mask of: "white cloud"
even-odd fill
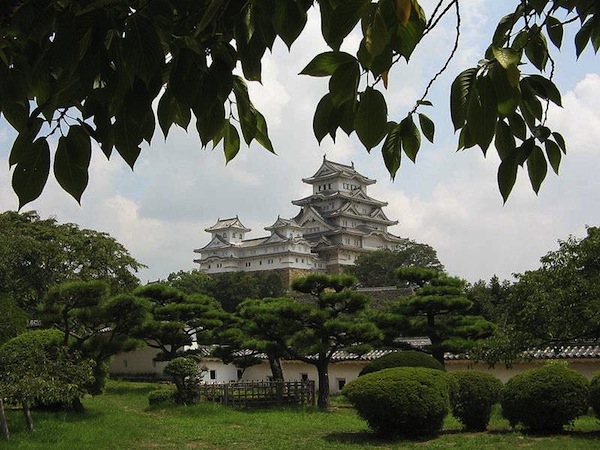
[[[335,145],[328,136],[319,147],[312,133],[313,108],[327,89],[327,80],[297,75],[316,53],[325,50],[317,18],[312,13],[307,29],[290,53],[281,43],[263,61],[263,86],[249,82],[252,99],[266,117],[277,157],[254,144],[226,166],[222,149],[202,150],[192,123],[189,134],[173,130],[166,143],[158,134],[151,147],[144,149],[133,173],[116,153],[109,161],[95,148],[88,188],[80,207],[51,180],[41,198],[26,208],[38,210],[42,216],[54,215],[61,221],[109,232],[129,249],[134,257],[151,267],[140,275],[143,281],[167,276],[169,272],[192,268],[193,250],[207,243],[208,234],[202,231],[218,218],[239,215],[244,224],[252,228],[254,237],[265,234],[263,227],[272,224],[279,213],[283,217],[293,217],[299,209],[290,202],[311,192],[300,180],[313,174],[326,152],[328,158],[346,163],[353,161],[359,171],[379,182],[369,189],[374,197],[390,202],[385,214],[400,221],[394,233],[433,245],[449,272],[472,281],[497,274],[502,277],[538,266],[538,258],[556,246],[556,240],[572,233],[583,236],[585,226],[600,223],[600,179],[597,175],[600,125],[600,77],[595,66],[580,66],[590,74],[573,81],[563,98],[565,109],[550,109],[550,125],[564,134],[570,150],[564,159],[559,178],[550,173],[538,198],[532,192],[524,170],[507,205],[503,206],[496,184],[497,161],[491,150],[487,160],[475,149],[455,154],[456,139],[448,117],[448,89],[457,72],[476,63],[486,48],[493,25],[503,13],[490,1],[470,0],[462,10],[464,28],[459,55],[432,90],[435,108],[424,111],[436,121],[436,144],[424,143],[416,165],[404,160],[395,182],[390,182],[378,149],[367,155],[355,136],[338,135]],[[453,43],[453,19],[450,13],[413,56],[410,66],[393,68],[388,93],[391,120],[401,120],[420,96],[430,77],[440,68]],[[10,174],[6,165],[0,168],[0,209],[15,209],[18,203],[10,188]],[[11,133],[0,126],[0,154],[7,158]],[[438,0],[423,1],[426,11],[430,12]]]

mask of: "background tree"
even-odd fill
[[[481,356],[490,361],[513,359],[525,350],[535,348],[553,347],[600,338],[600,228],[590,226],[587,230],[587,236],[581,239],[570,236],[564,241],[559,241],[559,249],[546,254],[541,260],[541,268],[517,275],[517,280],[511,289],[506,308],[509,312],[505,325],[484,348]]]
[[[319,408],[327,408],[329,404],[329,384],[328,367],[336,351],[344,350],[360,352],[369,348],[369,344],[380,338],[381,334],[377,328],[365,315],[369,301],[368,297],[348,289],[356,283],[355,277],[314,274],[293,280],[292,287],[296,291],[309,294],[313,297],[312,301],[301,302],[287,298],[269,298],[261,300],[249,300],[240,306],[240,315],[256,324],[255,337],[276,343],[279,348],[293,358],[314,366],[317,370],[319,383],[318,404]]]
[[[88,180],[92,141],[98,143],[108,158],[115,149],[132,168],[140,154],[142,141],[151,142],[157,120],[165,137],[173,125],[188,129],[193,117],[202,145],[222,143],[227,162],[240,151],[240,132],[248,146],[254,140],[269,151],[274,151],[263,115],[253,107],[245,81],[261,81],[261,62],[266,50],[271,48],[279,37],[289,48],[305,28],[308,8],[318,3],[323,38],[331,49],[313,57],[301,74],[329,78],[329,89],[317,105],[313,122],[315,138],[320,142],[328,133],[334,139],[338,129],[355,134],[367,150],[381,145],[384,162],[393,178],[400,166],[403,154],[414,162],[423,138],[434,141],[435,125],[421,110],[432,103],[426,99],[431,85],[456,53],[460,32],[461,10],[468,2],[440,0],[428,18],[417,0],[316,0],[253,0],[245,2],[210,0],[183,2],[139,0],[85,3],[75,0],[3,4],[0,14],[0,34],[4,42],[0,56],[0,84],[5,87],[0,98],[0,111],[17,133],[8,162],[15,167],[12,184],[22,206],[40,195],[48,178],[51,158],[49,139],[59,137],[54,158],[54,175],[61,186],[79,202]],[[557,70],[548,41],[559,51],[563,45],[564,28],[575,28],[575,48],[578,56],[590,42],[597,52],[600,43],[599,4],[593,0],[516,0],[502,3],[507,12],[492,34],[489,47],[477,66],[466,69],[457,77],[450,91],[451,115],[455,129],[460,131],[458,149],[479,146],[485,154],[493,140],[502,160],[498,172],[498,184],[505,201],[514,185],[519,167],[526,165],[533,189],[537,192],[547,173],[548,162],[556,173],[566,148],[563,137],[546,126],[547,103],[561,104],[560,92],[551,79]],[[400,60],[408,61],[420,42],[446,17],[453,16],[456,23],[455,45],[425,90],[405,117],[390,118],[382,87],[387,88],[392,70],[400,70]],[[346,39],[356,27],[360,39]],[[234,73],[235,67],[241,67],[243,76]],[[152,106],[158,100],[156,117]]]
[[[124,294],[110,297],[108,286],[100,281],[91,281],[87,282],[68,282],[51,288],[41,304],[40,315],[44,326],[55,328],[61,332],[62,345],[93,361],[94,382],[87,387],[91,393],[99,393],[103,390],[108,368],[108,361],[113,355],[140,347],[144,343],[131,336],[148,318],[148,306],[146,302],[135,296]]]
[[[469,311],[473,303],[466,298],[464,290],[465,282],[459,278],[446,276],[432,269],[408,268],[399,268],[396,273],[399,279],[408,285],[415,286],[415,292],[412,296],[400,298],[395,307],[396,311],[402,315],[411,318],[409,333],[414,336],[428,336],[431,342],[430,349],[433,356],[444,366],[444,352],[463,353],[472,347],[475,340],[489,336],[493,331],[494,325],[480,316],[471,315]]]
[[[426,244],[419,243],[409,239],[404,239],[394,250],[384,249],[366,253],[359,256],[355,262],[354,266],[350,266],[347,271],[358,278],[361,285],[370,287],[381,286],[397,286],[398,280],[394,272],[396,268],[405,267],[418,267],[429,268],[444,272],[444,267],[438,259],[436,250]]]
[[[62,344],[62,334],[56,330],[36,330],[24,333],[4,343],[0,348],[0,398],[7,398],[11,401],[19,402],[22,406],[29,430],[33,431],[33,423],[30,408],[34,402],[47,403],[70,403],[84,395],[86,386],[92,377],[91,368],[91,362],[81,358],[79,354],[73,352]]]
[[[17,306],[15,301],[10,297],[0,293],[0,311],[2,311],[2,319],[0,322],[0,345],[12,338],[25,331],[28,323],[28,316],[26,312]]]
[[[215,331],[223,326],[228,317],[216,300],[211,297],[197,294],[188,296],[177,290],[160,284],[151,284],[135,289],[134,295],[147,301],[149,305],[150,318],[135,331],[136,335],[145,341],[148,346],[159,350],[156,360],[167,361],[185,355],[186,351],[185,347],[191,346],[194,342],[211,344],[216,342]]]
[[[19,306],[27,310],[31,315],[35,314],[38,304],[51,287],[67,281],[105,280],[113,294],[128,292],[140,284],[134,273],[144,266],[135,260],[124,247],[108,234],[92,230],[82,229],[73,223],[60,224],[53,218],[41,219],[35,211],[25,213],[7,212],[0,214],[0,291],[12,296]]]
[[[194,294],[212,295],[214,281],[212,277],[201,271],[195,269],[188,272],[181,270],[182,271],[172,273],[168,275],[167,280],[162,283],[170,287],[174,288],[187,295]]]
[[[488,283],[484,280],[480,280],[466,287],[466,297],[474,303],[470,313],[483,316],[486,319],[500,326],[506,325],[509,319],[514,313],[512,305],[509,301],[509,296],[513,285],[507,280],[500,281],[495,274]]]
[[[239,304],[247,298],[254,298],[275,297],[283,295],[286,290],[281,279],[276,273],[258,272],[251,273],[245,272],[232,272],[228,273],[224,273],[214,277],[211,289],[212,296],[220,302],[224,310],[230,312],[234,312]]]

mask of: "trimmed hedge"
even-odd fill
[[[498,378],[491,374],[469,370],[470,371],[454,372],[449,374],[457,383],[457,387],[452,396],[452,411],[454,416],[462,423],[466,430],[471,431],[485,431],[488,425],[493,405],[500,401],[501,395],[503,388],[503,383]]]
[[[588,407],[589,383],[584,376],[560,363],[551,363],[544,366],[526,371],[510,379],[505,386],[501,401],[503,416],[509,420],[511,427],[521,424],[526,428],[534,432],[545,433],[559,432],[566,425],[572,422],[578,417],[587,413]]]
[[[450,409],[450,386],[453,382],[446,372],[428,368],[403,367],[386,369],[359,377],[345,386],[342,392],[352,403],[360,415],[376,433],[389,436],[413,437],[434,435],[439,432]]]
[[[390,353],[379,358],[366,365],[362,370],[359,375],[360,376],[370,373],[376,372],[384,369],[398,367],[422,367],[444,371],[445,370],[441,363],[432,356],[426,353],[418,351],[400,351],[398,352]]]
[[[148,395],[148,401],[150,406],[161,405],[174,402],[175,398],[176,391],[172,389],[166,388],[162,388],[155,390],[151,391]]]
[[[593,377],[590,383],[589,400],[589,404],[598,418],[600,418],[600,372],[597,372]]]

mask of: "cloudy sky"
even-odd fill
[[[460,50],[445,75],[436,82],[429,98],[435,106],[424,111],[437,123],[435,144],[424,142],[415,165],[405,159],[394,182],[389,179],[378,148],[367,154],[354,134],[348,139],[342,132],[334,144],[328,137],[319,146],[312,133],[312,117],[316,104],[327,89],[327,80],[297,75],[316,53],[327,50],[320,37],[318,17],[313,13],[305,31],[289,53],[281,41],[263,63],[263,84],[249,87],[255,104],[266,116],[277,156],[255,146],[241,150],[237,158],[226,166],[221,148],[202,150],[196,132],[172,131],[166,142],[158,130],[152,145],[144,148],[133,173],[116,153],[108,162],[97,147],[94,152],[89,185],[80,206],[50,178],[42,197],[23,208],[37,210],[40,215],[108,232],[129,249],[133,256],[149,267],[138,274],[143,282],[166,277],[170,272],[193,269],[194,249],[207,244],[209,235],[203,231],[218,219],[238,215],[256,238],[267,233],[263,228],[272,224],[278,216],[292,217],[299,211],[290,201],[307,195],[311,188],[300,181],[316,172],[323,157],[346,164],[353,161],[358,171],[379,181],[369,188],[369,195],[390,203],[384,212],[400,223],[389,231],[433,246],[448,272],[472,282],[495,275],[509,280],[513,273],[538,268],[539,258],[569,235],[585,236],[585,226],[600,225],[600,67],[591,47],[576,61],[571,35],[557,58],[555,81],[563,93],[563,108],[550,108],[549,125],[564,135],[569,145],[559,176],[549,173],[538,196],[534,194],[523,170],[506,206],[499,193],[496,181],[498,158],[492,149],[485,160],[478,148],[456,153],[457,136],[453,132],[449,115],[449,87],[456,74],[480,60],[498,19],[509,11],[498,6],[516,3],[493,0],[471,0],[463,2]],[[400,121],[420,97],[428,81],[443,64],[453,44],[454,19],[451,14],[419,46],[409,65],[400,64],[391,71],[387,96],[391,119]],[[5,122],[0,123],[0,187],[0,210],[15,210],[19,203],[10,186],[8,155],[14,136]],[[421,1],[428,15],[437,1]],[[359,37],[351,35],[347,49],[355,48]]]

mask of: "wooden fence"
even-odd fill
[[[230,406],[245,407],[258,407],[278,405],[315,405],[315,384],[314,380],[285,382],[281,381],[250,381],[223,383],[208,383],[200,385],[200,394],[208,400]]]

